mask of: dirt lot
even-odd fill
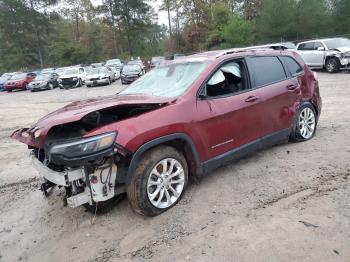
[[[350,261],[350,142],[349,138],[350,122],[350,74],[346,73],[331,75],[319,72],[323,109],[316,136],[313,140],[303,143],[281,145],[255,154],[211,173],[197,184],[191,184],[181,202],[174,208],[162,215],[154,218],[145,218],[133,213],[126,198],[110,213],[95,217],[82,208],[72,209],[63,206],[61,190],[56,190],[50,199],[45,199],[39,190],[40,178],[31,166],[26,146],[13,141],[8,137],[14,129],[28,126],[45,114],[74,100],[116,93],[121,87],[120,83],[108,86],[89,89],[85,87],[72,90],[56,90],[34,93],[26,92],[0,93],[0,261],[136,261],[141,260],[164,261]]]

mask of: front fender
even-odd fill
[[[163,144],[169,142],[176,140],[182,140],[188,145],[194,160],[195,164],[195,169],[197,174],[201,174],[202,172],[201,164],[199,156],[196,148],[195,145],[192,140],[189,136],[183,133],[176,133],[174,134],[168,135],[157,138],[146,143],[139,147],[132,155],[129,166],[127,174],[126,182],[127,186],[131,181],[131,178],[136,169],[137,165],[139,162],[143,154],[148,150],[155,147]]]

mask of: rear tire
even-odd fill
[[[127,195],[130,203],[134,211],[145,216],[156,216],[175,206],[181,199],[185,191],[188,181],[188,166],[185,158],[182,154],[172,147],[166,146],[162,146],[150,150],[145,153],[138,164],[134,173],[131,178],[131,181],[127,187]]]
[[[294,123],[293,130],[290,137],[290,141],[295,142],[301,142],[309,140],[313,138],[316,132],[317,124],[317,115],[313,105],[310,103],[304,103],[299,109],[295,117]]]
[[[340,71],[340,67],[341,67],[339,59],[332,57],[334,58],[330,58],[326,60],[326,62],[325,67],[327,72],[330,73],[336,73]]]

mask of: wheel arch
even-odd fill
[[[183,154],[188,164],[189,168],[189,173],[193,175],[200,174],[202,172],[200,159],[196,148],[191,138],[187,135],[183,133],[177,133],[157,138],[146,143],[139,147],[132,155],[127,173],[126,184],[130,183],[132,175],[135,171],[138,163],[143,155],[149,150],[159,146],[165,145],[172,146]]]

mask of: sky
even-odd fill
[[[155,10],[155,11],[158,15],[158,24],[160,25],[164,24],[167,25],[167,12],[163,11],[159,11],[159,7],[161,4],[161,0],[157,0],[153,1],[150,1],[149,3]],[[98,5],[102,3],[102,0],[91,0],[91,1],[94,5]]]

